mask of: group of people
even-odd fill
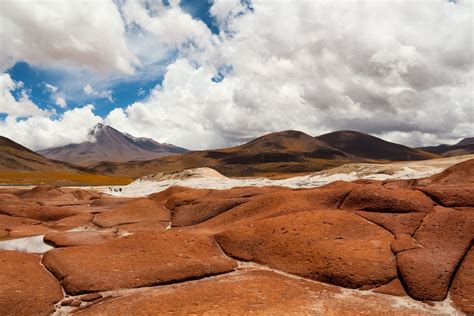
[[[115,188],[109,187],[108,190],[109,188],[109,192],[122,192],[122,188]]]

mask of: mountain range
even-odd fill
[[[418,149],[435,154],[445,156],[454,156],[466,154],[474,153],[474,137],[469,137],[471,138],[466,138],[453,145],[442,144],[437,146],[422,147]]]
[[[420,160],[436,158],[436,156],[421,150],[390,142],[384,140],[364,133],[353,131],[337,131],[316,137],[318,139],[346,153],[365,159],[396,161]]]
[[[431,159],[439,157],[438,155],[396,144],[365,134],[349,131],[341,131],[316,137],[297,131],[284,131],[265,135],[240,146],[214,150],[195,151],[172,157],[163,157],[148,161],[120,163],[103,162],[93,167],[94,172],[116,176],[137,177],[159,172],[169,172],[198,167],[211,167],[227,176],[254,176],[277,177],[284,175],[313,172],[353,162],[381,162],[401,160],[414,160]]]
[[[124,184],[130,181],[126,178],[121,178],[111,177],[94,174],[85,169],[64,162],[52,160],[45,157],[5,137],[0,136],[0,184],[40,184],[45,183],[59,185],[90,185],[113,184]]]
[[[308,173],[330,168],[353,162],[371,162],[382,163],[390,161],[419,160],[438,158],[442,156],[473,153],[474,138],[467,138],[454,145],[442,145],[434,147],[412,148],[380,139],[370,135],[354,131],[339,131],[314,137],[299,131],[286,131],[267,134],[239,146],[212,150],[191,151],[172,145],[159,143],[149,138],[138,138],[119,131],[107,125],[99,124],[92,129],[87,142],[43,150],[36,153],[4,137],[0,138],[0,173],[5,175],[12,172],[21,172],[23,178],[25,172],[38,173],[48,173],[85,174],[118,178],[122,181],[160,172],[171,172],[191,168],[210,167],[227,176],[240,177],[254,176],[277,177],[285,177],[300,173]]]
[[[55,160],[59,160],[82,166],[90,166],[103,161],[112,162],[124,162],[136,160],[150,160],[158,157],[183,153],[188,150],[169,144],[161,144],[149,138],[139,137],[135,137],[129,134],[120,132],[112,127],[99,123],[89,132],[89,141],[77,144],[71,144],[59,147],[45,149],[37,152],[44,156]]]

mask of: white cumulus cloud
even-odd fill
[[[14,118],[21,117],[26,117],[37,116],[42,117],[50,115],[48,111],[41,109],[30,100],[29,96],[27,91],[23,89],[23,82],[16,82],[11,78],[9,74],[4,73],[0,75],[0,114],[5,114]],[[12,92],[19,89],[19,99],[15,98]]]
[[[135,65],[154,65],[164,60],[171,60],[166,67],[158,66],[164,78],[144,100],[111,111],[104,120],[118,129],[139,136],[146,136],[194,149],[233,145],[268,132],[295,128],[313,135],[338,129],[356,129],[410,145],[435,144],[441,142],[453,142],[462,137],[472,136],[474,111],[473,90],[474,65],[473,5],[472,0],[452,2],[442,0],[428,1],[397,0],[393,1],[322,1],[258,0],[250,1],[214,0],[211,11],[221,32],[217,35],[213,34],[202,21],[193,18],[174,1],[168,6],[159,1],[131,0],[117,1],[127,29],[124,36],[124,26],[118,8],[110,1],[58,1],[58,11],[45,8],[47,2],[35,2],[36,14],[25,8],[27,0],[6,0],[7,6],[0,14],[0,37],[9,39],[0,53],[2,65],[13,58],[39,64],[55,65],[56,61],[81,64],[101,71],[112,70],[131,73]],[[13,129],[21,125],[27,136],[39,123],[62,128],[66,115],[60,119],[44,117],[41,112],[25,121],[13,121],[8,117],[3,124]],[[80,87],[86,95],[113,99],[110,90],[90,80],[81,83]],[[79,112],[67,111],[69,117],[76,115],[95,122],[100,120],[89,108],[83,108]],[[32,140],[19,134],[18,138],[37,148],[47,146],[52,141],[39,137]],[[6,112],[10,115],[19,108],[10,92],[14,89],[10,84],[6,94],[11,104]],[[87,135],[78,133],[69,138],[76,140]],[[67,132],[59,143],[66,143]]]
[[[0,14],[0,36],[1,40],[0,59],[0,70],[5,70],[19,60],[25,61],[31,64],[45,66],[63,64],[89,68],[96,71],[107,72],[115,71],[130,74],[134,72],[134,66],[139,62],[128,48],[124,34],[125,28],[118,9],[112,0],[37,1],[21,0],[2,0]]]
[[[67,107],[67,103],[65,99],[62,97],[57,97],[55,101],[56,105],[60,106],[61,108],[65,108]]]
[[[92,88],[90,84],[86,84],[88,85],[84,86],[83,90],[85,94],[90,95],[93,93],[94,93],[94,89]]]
[[[65,145],[71,143],[79,143],[87,139],[90,129],[103,120],[92,112],[94,108],[91,104],[80,108],[76,108],[65,112],[59,117],[54,119],[49,117],[39,116],[31,117],[27,119],[18,121],[13,117],[8,117],[3,121],[0,120],[0,134],[13,139],[23,145],[34,150]]]
[[[131,105],[124,110],[118,109],[112,112],[107,119],[113,126],[193,148],[215,147],[238,143],[266,132],[288,129],[298,129],[314,135],[324,132],[341,129],[354,129],[415,145],[454,140],[471,135],[473,128],[473,53],[472,2],[424,1],[270,1],[256,0],[252,2],[251,9],[243,7],[240,1],[215,0],[211,11],[226,28],[217,41],[211,41],[212,48],[202,50],[182,49],[182,57],[168,66],[163,83],[156,87],[148,99]],[[224,65],[227,70],[222,81],[216,83],[211,80]],[[147,17],[152,21],[160,17]]]
[[[53,85],[48,83],[44,83],[44,87],[46,92],[52,93],[56,93],[58,91],[58,87],[57,87]]]

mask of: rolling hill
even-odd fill
[[[421,150],[435,154],[445,156],[447,157],[461,155],[470,154],[474,153],[474,137],[466,138],[453,145],[442,144],[437,146],[432,146],[418,148]]]
[[[149,138],[140,137],[140,138],[121,132],[109,126],[99,123],[89,132],[90,140],[79,144],[71,144],[59,147],[46,149],[37,152],[52,159],[68,162],[80,166],[89,166],[103,161],[112,162],[125,162],[135,160],[150,160],[158,157],[183,153],[188,150],[172,145],[159,143]]]
[[[435,154],[416,149],[390,142],[384,140],[364,133],[353,131],[338,131],[315,137],[317,139],[326,143],[331,146],[351,155],[366,159],[382,161],[406,161],[431,159],[439,157]]]
[[[111,184],[125,184],[130,182],[130,179],[104,176],[94,174],[63,162],[55,161],[38,154],[23,146],[5,137],[0,136],[0,184],[39,184],[44,183],[62,185],[88,185]]]
[[[362,161],[359,158],[349,155],[338,149],[334,148],[311,136],[298,131],[285,131],[265,135],[242,145],[229,148],[191,152],[176,156],[164,157],[144,162],[113,163],[109,162],[96,164],[91,170],[101,174],[117,175],[135,178],[159,172],[171,172],[190,168],[211,167],[227,176],[269,176],[269,177],[317,171],[351,162]]]

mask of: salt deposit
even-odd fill
[[[43,239],[44,235],[39,235],[37,236],[27,237],[23,238],[13,239],[4,241],[0,241],[0,249],[7,250],[13,250],[21,252],[32,253],[43,253],[54,248],[44,243]]]
[[[121,191],[104,188],[104,192],[119,196],[134,197],[144,196],[161,191],[173,186],[181,186],[193,188],[224,189],[245,186],[283,186],[293,188],[308,188],[321,186],[337,180],[350,181],[361,179],[383,180],[392,179],[412,179],[428,177],[443,171],[455,164],[474,158],[474,154],[454,157],[412,162],[400,162],[385,164],[375,164],[363,163],[347,164],[339,167],[318,172],[313,174],[278,180],[273,180],[266,178],[229,178],[210,168],[198,168],[175,172],[155,174],[141,178],[124,187],[120,187]]]

